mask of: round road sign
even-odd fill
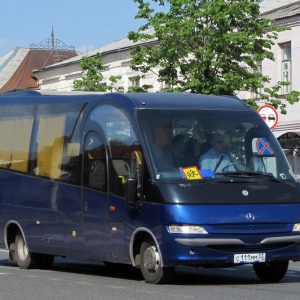
[[[266,122],[270,129],[274,129],[278,122],[278,114],[275,108],[269,105],[265,105],[260,107],[259,106],[258,112],[265,122]]]

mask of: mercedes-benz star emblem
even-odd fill
[[[252,221],[256,218],[255,217],[252,213],[248,213],[246,216],[246,217],[248,221]]]
[[[249,194],[250,193],[246,190],[243,190],[242,193],[244,196],[248,196]]]

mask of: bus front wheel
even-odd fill
[[[39,254],[31,253],[29,251],[26,244],[23,236],[21,232],[19,231],[16,236],[15,241],[15,254],[14,258],[18,265],[21,269],[28,269],[38,267],[39,264],[41,260],[41,256]]]
[[[172,281],[173,276],[175,271],[175,267],[162,267],[161,262],[161,256],[158,250],[158,248],[154,241],[150,238],[146,238],[141,245],[140,249],[141,269],[142,274],[144,278],[147,283],[155,284],[160,283],[166,283]]]
[[[285,275],[287,271],[289,263],[289,261],[275,261],[273,262],[263,263],[253,264],[253,267],[256,274],[259,279],[265,282],[276,282],[282,279]]]

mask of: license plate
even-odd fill
[[[234,263],[238,264],[243,263],[252,263],[261,262],[265,262],[266,256],[266,254],[264,253],[253,253],[247,254],[247,253],[245,254],[234,254]]]

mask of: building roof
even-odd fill
[[[0,57],[0,71],[1,75],[0,80],[0,91],[2,88],[8,81],[13,75],[19,67],[21,63],[29,52],[29,48],[15,48],[15,49],[11,51],[2,57]]]
[[[263,13],[279,8],[284,6],[300,1],[298,0],[262,0],[256,2],[260,2],[260,12]]]
[[[270,19],[277,20],[284,18],[295,16],[300,14],[300,1],[298,0],[297,1],[293,1],[293,3],[288,4],[284,6],[275,8],[276,9],[270,10],[260,14],[261,17]]]
[[[4,92],[16,90],[31,89],[38,89],[38,83],[33,74],[33,69],[39,68],[53,64],[59,60],[63,60],[77,55],[76,51],[54,50],[49,50],[22,48],[17,48],[0,58],[0,71],[1,75],[0,80],[0,92]]]
[[[157,39],[153,37],[153,40],[147,41],[141,40],[135,43],[127,38],[123,38],[125,39],[122,39],[107,45],[101,47],[84,54],[79,55],[70,59],[65,60],[61,62],[38,70],[34,70],[34,72],[37,72],[42,71],[48,68],[58,67],[62,66],[66,64],[70,64],[75,62],[79,62],[82,58],[84,56],[88,56],[88,57],[96,55],[96,53],[101,53],[101,55],[104,55],[108,53],[122,51],[133,48],[137,45],[145,44],[146,43],[148,44]],[[147,30],[145,30],[145,33],[149,34],[153,34],[155,29],[151,28]]]

